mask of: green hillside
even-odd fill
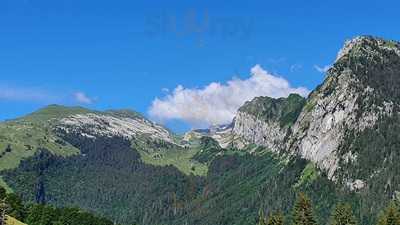
[[[26,225],[26,224],[21,222],[14,218],[9,216],[7,216],[6,225]]]
[[[78,107],[67,107],[55,105],[51,105],[27,116],[17,119],[0,123],[0,170],[11,169],[16,168],[21,160],[33,156],[38,148],[45,148],[57,155],[64,156],[70,156],[79,153],[79,150],[57,137],[52,130],[52,126],[56,119],[62,118],[77,113],[88,112],[88,110]]]

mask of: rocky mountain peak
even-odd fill
[[[305,98],[297,94],[291,94],[286,98],[277,98],[277,99],[265,96],[256,97],[252,100],[247,102],[238,110],[238,114],[243,113],[267,121],[279,121],[282,127],[288,125],[292,124],[297,118],[302,108],[305,103]]]
[[[326,171],[331,179],[336,179],[336,172],[339,167],[339,162],[349,162],[358,156],[350,150],[338,150],[345,144],[345,140],[349,133],[356,136],[365,130],[370,129],[383,118],[392,116],[398,109],[400,101],[400,43],[370,36],[360,36],[346,42],[338,54],[337,59],[327,73],[325,81],[320,85],[305,99],[300,96],[293,94],[285,98],[258,97],[246,103],[239,109],[228,137],[232,140],[243,143],[253,143],[264,146],[272,151],[292,155],[298,155],[313,162],[320,168]],[[357,187],[362,189],[363,180],[354,178],[358,183]],[[349,179],[348,184],[352,187],[353,181]]]
[[[355,56],[355,55],[362,56],[366,56],[366,53],[372,53],[377,51],[375,50],[386,50],[393,51],[399,53],[400,44],[396,41],[388,40],[372,36],[359,36],[352,39],[346,41],[342,49],[338,53],[336,61],[337,61],[344,57]]]
[[[367,88],[374,90],[375,99],[379,99],[380,103],[386,100],[387,101],[399,102],[400,91],[398,91],[400,87],[400,43],[394,41],[368,36],[361,36],[348,41],[338,55],[338,58],[329,72],[327,82],[334,80],[340,80],[339,76],[346,76],[348,80],[351,79],[357,82],[352,84],[357,90],[359,92]]]
[[[95,138],[99,136],[104,137],[121,137],[129,139],[135,138],[139,136],[145,136],[155,140],[162,140],[171,143],[175,143],[173,135],[165,128],[131,112],[126,112],[112,111],[114,112],[94,113],[74,114],[59,120],[55,128],[56,132],[70,133],[91,138]]]
[[[287,151],[296,153],[308,159],[317,163],[319,167],[328,171],[329,176],[333,178],[339,162],[343,156],[337,149],[343,144],[346,133],[356,134],[375,125],[380,118],[392,115],[394,108],[399,101],[400,75],[400,64],[399,43],[369,36],[361,36],[346,42],[343,49],[339,53],[336,61],[328,72],[325,80],[309,97],[306,104],[292,130],[291,140],[286,148]]]

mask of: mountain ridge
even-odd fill
[[[9,187],[20,192],[26,201],[42,200],[60,206],[78,205],[83,208],[110,217],[115,221],[127,223],[172,225],[181,224],[201,225],[230,224],[234,225],[255,224],[258,210],[263,209],[268,213],[277,210],[288,213],[298,192],[306,192],[316,204],[315,210],[322,225],[326,222],[331,208],[339,202],[351,202],[358,213],[357,218],[363,224],[375,224],[378,211],[390,201],[400,196],[400,178],[396,174],[400,169],[400,115],[399,86],[400,63],[399,44],[370,37],[358,37],[346,43],[332,67],[328,71],[325,81],[312,92],[307,99],[294,95],[278,99],[259,97],[248,102],[240,109],[232,124],[191,131],[182,138],[175,138],[171,132],[130,111],[90,112],[77,108],[75,113],[61,118],[57,110],[38,117],[0,124],[0,143],[8,150],[7,143],[16,139],[10,146],[11,152],[0,158],[0,166],[11,156],[20,156],[21,163],[0,169],[0,174]],[[24,144],[34,142],[28,152]]]
[[[358,36],[346,42],[338,54],[337,58],[332,66],[327,72],[324,82],[311,92],[305,102],[300,105],[301,111],[296,113],[290,125],[284,131],[280,125],[279,118],[271,119],[272,112],[268,114],[263,113],[263,104],[270,104],[272,98],[264,97],[258,97],[248,102],[239,110],[232,124],[233,128],[225,131],[226,135],[225,139],[236,139],[228,143],[222,143],[219,138],[216,138],[222,146],[234,146],[242,148],[248,144],[255,143],[263,146],[274,152],[291,155],[297,154],[316,163],[320,169],[326,170],[331,180],[336,180],[336,172],[339,166],[339,162],[349,161],[356,156],[350,152],[344,153],[338,153],[340,147],[343,143],[346,132],[360,132],[375,125],[382,117],[391,116],[397,111],[400,93],[400,42],[389,41],[371,36]],[[356,190],[365,187],[365,182],[355,179]],[[348,185],[353,189],[352,183]],[[248,106],[255,105],[252,109]],[[205,134],[212,137],[213,135]]]

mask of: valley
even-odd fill
[[[316,221],[320,224],[328,224],[332,210],[341,203],[349,203],[359,224],[371,225],[379,223],[378,215],[392,202],[400,200],[400,113],[400,43],[369,36],[360,36],[345,43],[332,67],[328,70],[325,81],[305,98],[297,94],[291,94],[284,98],[257,97],[247,102],[240,108],[231,124],[200,130],[193,130],[183,135],[179,135],[131,110],[119,110],[99,111],[82,108],[51,105],[26,116],[0,123],[0,183],[9,193],[14,192],[19,194],[24,202],[50,205],[56,207],[78,207],[99,216],[108,218],[117,224],[158,225],[253,225],[260,221],[260,213],[267,216],[277,211],[290,216],[301,192],[312,201]]]

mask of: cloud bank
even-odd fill
[[[84,93],[82,92],[77,92],[75,93],[74,94],[74,98],[76,102],[83,104],[92,104],[94,101]]]
[[[164,122],[168,120],[182,120],[188,123],[194,127],[202,127],[217,124],[226,124],[231,122],[240,106],[241,106],[247,101],[259,96],[267,96],[276,98],[281,97],[285,97],[292,93],[297,93],[303,96],[308,95],[309,91],[306,87],[293,88],[288,81],[283,78],[273,75],[264,70],[260,65],[256,65],[251,70],[251,77],[243,80],[238,78],[234,78],[225,84],[214,82],[203,88],[193,88],[195,89],[186,88],[180,85],[171,93],[162,98],[157,98],[153,101],[149,111],[150,116],[159,122]]]
[[[11,101],[35,102],[48,102],[57,101],[58,99],[57,97],[52,95],[47,92],[40,89],[34,88],[18,87],[14,87],[7,85],[0,85],[0,100]]]
[[[28,87],[15,86],[0,84],[0,101],[19,102],[25,102],[45,104],[70,104],[74,103],[83,104],[91,104],[95,102],[95,99],[88,97],[84,92],[80,91],[75,92],[68,94],[63,94],[51,92],[40,88]]]
[[[322,73],[326,73],[331,67],[331,65],[321,66],[323,67],[316,65],[314,65],[314,70],[315,68],[318,72]]]

